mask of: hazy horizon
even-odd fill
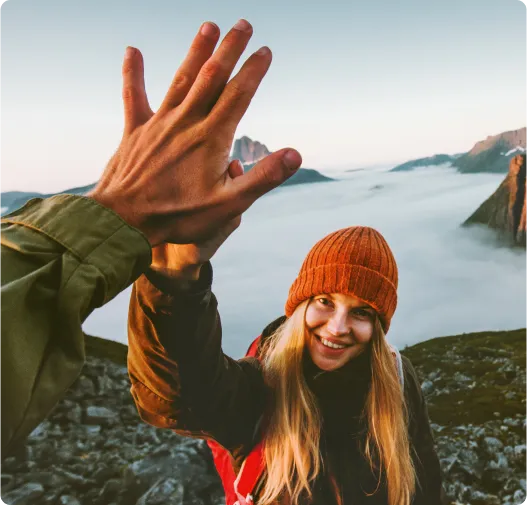
[[[465,152],[485,137],[526,126],[525,6],[517,0],[448,0],[431,4],[413,0],[341,3],[335,0],[319,3],[244,0],[219,3],[204,0],[198,4],[164,0],[148,4],[121,0],[63,1],[16,0],[4,3],[1,9],[2,47],[2,190],[53,192],[96,182],[119,142],[122,129],[121,64],[126,45],[138,47],[144,54],[147,90],[153,109],[157,108],[202,21],[216,21],[224,35],[241,16],[253,23],[254,35],[237,68],[256,49],[267,44],[273,52],[273,63],[235,135],[246,135],[265,144],[272,152],[288,145],[297,148],[304,158],[304,166],[325,172],[398,163],[434,154]]]

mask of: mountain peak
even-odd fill
[[[509,172],[499,187],[469,218],[464,224],[468,225],[475,224],[483,224],[500,232],[507,242],[525,247],[526,235],[526,196],[525,192],[526,176],[526,157],[524,153],[513,157],[510,161]]]
[[[247,136],[243,136],[237,140],[236,138],[232,154],[231,159],[239,159],[243,165],[256,163],[271,153],[265,145],[257,141],[254,141]]]

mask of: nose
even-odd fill
[[[347,311],[336,311],[327,322],[327,329],[331,335],[338,337],[338,336],[345,335],[349,334],[351,330],[351,326],[349,322]]]

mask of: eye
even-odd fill
[[[332,305],[332,303],[328,298],[322,297],[316,299],[317,303],[325,307],[331,307]]]
[[[363,320],[369,320],[372,318],[372,314],[369,310],[361,308],[357,308],[352,310],[352,315],[358,319]]]

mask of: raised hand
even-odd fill
[[[241,222],[241,216],[237,216],[225,225],[216,230],[214,234],[201,242],[190,244],[182,244],[164,243],[152,248],[152,262],[150,268],[166,277],[185,282],[198,280],[201,268],[204,263],[210,260],[221,246],[234,231],[238,228]],[[241,164],[238,160],[234,160],[229,164],[228,173],[231,178],[235,178],[243,175],[243,168]]]
[[[299,153],[292,149],[282,149],[266,157],[247,173],[234,178],[230,175],[228,158],[237,126],[271,63],[271,52],[266,46],[250,56],[237,74],[229,81],[230,76],[252,34],[252,27],[246,20],[240,20],[227,34],[218,49],[214,52],[219,36],[219,29],[212,23],[205,23],[195,38],[185,59],[178,70],[159,110],[153,115],[146,96],[142,56],[137,49],[128,48],[123,66],[125,125],[122,141],[95,189],[88,195],[121,215],[128,223],[142,231],[153,246],[166,242],[181,243],[198,243],[212,236],[247,209],[255,200],[293,175],[302,162]]]

